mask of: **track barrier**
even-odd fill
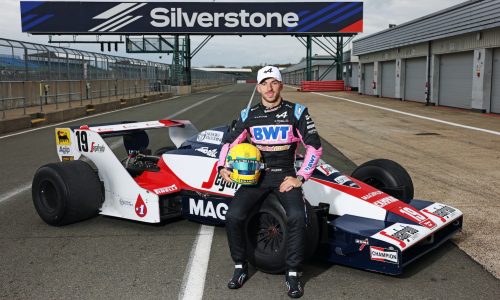
[[[301,81],[301,84],[300,91],[304,92],[325,91],[343,91],[345,90],[344,81],[342,80],[333,80],[329,81]]]

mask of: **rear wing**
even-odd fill
[[[60,160],[75,160],[80,158],[81,154],[81,138],[79,132],[83,131],[97,133],[100,139],[111,137],[123,136],[124,140],[131,141],[126,137],[133,137],[132,140],[141,139],[146,134],[145,130],[165,128],[169,128],[169,134],[170,138],[176,147],[179,148],[181,144],[189,138],[197,134],[198,130],[190,121],[184,120],[156,120],[154,121],[132,122],[109,123],[105,124],[86,125],[63,128],[55,128],[57,152]],[[133,141],[131,147],[135,147],[135,141]],[[106,144],[103,139],[101,144]],[[140,140],[139,144],[143,143]]]
[[[190,121],[160,120],[155,121],[133,122],[125,122],[108,124],[92,125],[85,125],[72,128],[77,129],[89,130],[98,133],[103,137],[117,136],[121,136],[126,134],[140,130],[153,129],[172,127],[184,127],[187,121],[190,125]]]

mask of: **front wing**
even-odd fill
[[[412,200],[409,204],[427,215],[435,221],[436,226],[431,229],[418,225],[372,219],[350,215],[344,215],[326,223],[327,241],[321,245],[321,253],[328,261],[353,267],[368,270],[394,275],[400,275],[403,271],[404,267],[423,255],[436,248],[452,237],[456,233],[461,230],[463,215],[459,210],[443,204],[419,200]]]

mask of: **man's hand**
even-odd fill
[[[230,177],[231,173],[227,168],[223,168],[219,171],[219,175],[229,184],[233,182],[232,181]]]
[[[283,181],[280,186],[280,192],[287,192],[293,189],[294,188],[298,188],[302,186],[302,182],[295,177],[289,176],[287,176]]]

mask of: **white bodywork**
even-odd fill
[[[178,148],[187,139],[198,133],[195,127],[188,121],[171,121],[165,120],[90,127],[82,127],[73,131],[69,128],[56,128],[57,150],[60,160],[75,160],[83,156],[93,162],[97,168],[100,179],[104,184],[104,200],[100,214],[151,223],[160,223],[159,196],[139,186],[108,146],[100,134],[137,129],[169,128],[172,141]],[[327,186],[320,179],[312,178],[303,185],[304,196],[312,206],[317,206],[321,203],[329,204],[329,214],[338,216],[349,215],[384,221],[388,211],[381,206],[349,194],[344,183],[351,178],[341,175]],[[218,174],[216,164],[218,159],[213,157],[184,155],[167,153],[162,155],[163,161],[180,180],[191,189],[203,193],[217,194],[223,196],[233,196],[239,186],[235,184],[226,184]],[[435,223],[434,228],[397,223],[371,236],[376,239],[391,243],[400,249],[405,250],[463,215],[459,210],[435,202],[419,212],[424,219],[429,219]],[[197,140],[213,140],[213,145],[222,137],[208,130],[198,134]],[[327,176],[339,172],[321,160],[316,169]],[[301,161],[297,160],[296,167],[300,167]],[[345,189],[335,189],[337,185]],[[357,187],[346,187],[351,190]],[[85,141],[81,138],[85,134]],[[383,193],[377,190],[377,194]],[[398,240],[395,236],[403,239]]]
[[[137,125],[137,123],[85,128],[72,131],[68,128],[56,128],[56,137],[58,154],[61,161],[78,159],[82,156],[87,158],[96,166],[100,180],[104,183],[104,201],[100,210],[100,214],[151,223],[156,223],[160,222],[159,202],[159,197],[155,194],[139,186],[129,174],[104,140],[98,132],[106,132],[113,131],[128,130],[135,126],[140,126],[135,128],[151,128],[164,127],[166,126],[158,122],[142,122],[142,125]],[[61,145],[57,138],[58,132],[70,132],[68,145]],[[83,133],[86,137],[87,152],[81,146],[81,140],[77,137]],[[65,147],[63,152],[61,147]]]
[[[322,184],[313,179],[306,181],[303,187],[305,197],[311,205],[316,206],[320,203],[325,203],[330,204],[329,214],[341,216],[347,214],[379,220],[384,220],[386,216],[386,210],[363,200]]]

